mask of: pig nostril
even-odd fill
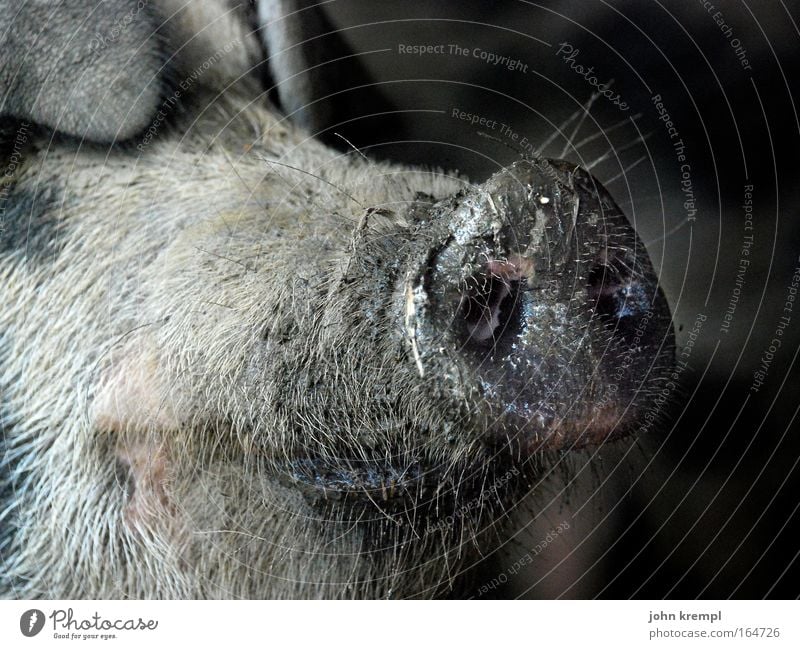
[[[600,265],[591,271],[588,278],[588,291],[590,303],[595,314],[601,318],[623,324],[642,317],[650,307],[650,303],[645,287],[638,281],[622,274],[614,268],[607,265]]]
[[[490,273],[480,272],[473,275],[466,281],[462,291],[459,309],[459,322],[463,323],[468,340],[483,343],[496,339],[508,328],[514,312],[517,294],[517,281],[509,280]]]

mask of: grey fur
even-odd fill
[[[509,522],[505,510],[524,494],[540,459],[621,433],[646,411],[672,363],[672,332],[668,310],[641,243],[610,196],[587,173],[567,163],[523,160],[478,186],[455,174],[373,162],[326,147],[269,108],[249,73],[254,46],[236,13],[221,1],[179,16],[170,33],[189,34],[200,25],[216,22],[221,42],[200,27],[188,57],[174,62],[184,76],[213,59],[181,96],[182,108],[126,149],[106,151],[59,140],[45,148],[41,135],[14,177],[12,197],[30,196],[36,186],[64,186],[63,209],[50,213],[63,235],[49,264],[28,264],[16,253],[0,255],[0,389],[5,450],[0,466],[9,506],[0,511],[0,525],[14,532],[2,540],[5,597],[418,597],[460,593],[469,568]],[[629,368],[611,391],[609,379],[633,348],[627,317],[643,327]],[[619,297],[623,288],[638,297],[634,309]],[[231,34],[238,47],[217,55]]]
[[[59,214],[64,196],[59,186],[52,186],[32,189],[27,188],[12,192],[6,199],[8,207],[4,212],[3,226],[0,230],[0,255],[6,256],[17,255],[35,263],[43,263],[56,255],[63,235],[60,226]]]
[[[146,127],[156,110],[162,93],[160,73],[164,60],[156,31],[160,23],[147,0],[106,0],[102,2],[81,0],[61,0],[57,2],[0,2],[0,114],[38,123],[79,138],[105,142],[130,138]]]

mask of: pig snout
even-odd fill
[[[354,495],[375,502],[413,502],[417,515],[473,492],[513,467],[527,468],[527,461],[540,451],[566,451],[630,435],[652,405],[652,398],[672,365],[674,342],[669,310],[642,242],[606,190],[588,172],[563,161],[520,161],[479,184],[431,204],[412,203],[406,227],[396,229],[365,224],[363,240],[347,253],[337,291],[340,306],[328,304],[316,328],[337,330],[342,337],[329,347],[340,350],[337,362],[329,356],[314,371],[340,377],[336,392],[316,381],[312,408],[298,402],[297,416],[320,430],[335,431],[295,450],[287,472],[294,484],[327,499]],[[289,375],[298,376],[309,368],[296,367]],[[517,480],[504,485],[511,493]],[[365,220],[379,216],[368,210]]]
[[[522,457],[543,449],[566,450],[625,436],[649,405],[648,400],[672,363],[673,335],[669,310],[642,242],[605,189],[585,171],[563,161],[522,161],[498,173],[482,185],[435,206],[430,217],[427,248],[405,283],[405,327],[418,374],[448,377],[456,394],[471,401],[470,417],[480,419],[485,443],[508,447]]]

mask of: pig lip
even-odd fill
[[[278,478],[283,485],[299,491],[310,504],[318,506],[356,507],[357,511],[377,510],[381,512],[408,513],[413,511],[414,519],[441,516],[443,512],[453,511],[467,502],[480,503],[487,508],[492,500],[500,500],[505,492],[515,488],[517,477],[523,474],[522,468],[512,464],[508,455],[502,451],[493,453],[487,448],[487,455],[469,464],[448,467],[422,461],[398,461],[393,464],[382,461],[362,461],[358,464],[308,457],[291,461]],[[489,494],[485,493],[487,484],[496,486]]]
[[[595,412],[567,421],[562,421],[557,424],[548,426],[544,430],[526,431],[523,426],[522,441],[522,452],[530,456],[540,451],[557,451],[562,452],[587,448],[596,448],[632,436],[635,429],[616,408],[600,408]]]
[[[418,497],[435,488],[438,476],[437,471],[423,471],[422,466],[413,464],[403,469],[389,465],[371,464],[344,467],[316,459],[308,458],[292,462],[283,478],[285,483],[299,489],[307,496],[326,500],[365,499],[379,503]]]

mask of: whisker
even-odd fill
[[[618,148],[612,146],[603,154],[593,162],[586,166],[586,170],[590,170],[602,162],[608,159],[612,155],[629,149],[649,139],[655,131],[651,131],[646,134],[640,136],[630,143]]]
[[[610,133],[624,125],[628,124],[630,122],[634,122],[641,118],[643,114],[641,113],[637,113],[629,118],[623,119],[609,127],[601,130],[585,138],[574,145],[574,149],[578,150],[590,142],[606,134]]]
[[[563,123],[556,127],[551,135],[543,141],[539,148],[540,151],[544,151],[559,135],[563,134],[564,129],[571,123],[580,116],[582,109],[579,109],[570,115]]]
[[[360,208],[365,209],[364,205],[349,193],[337,185],[329,181],[318,175],[308,171],[280,161],[270,159],[256,153],[256,157],[266,163],[272,165],[279,165],[314,178],[332,187],[358,205]],[[288,181],[279,174],[275,172],[278,177],[288,184]]]
[[[605,181],[604,184],[607,187],[628,173],[634,168],[642,162],[647,159],[647,155],[643,155],[628,166],[620,171],[620,172],[611,178]]]
[[[266,212],[268,211],[268,206],[260,201],[251,187],[250,187],[239,173],[229,155],[228,152],[223,149],[224,155],[234,173],[241,183],[243,187],[247,190],[249,194],[259,207]],[[223,221],[231,234],[230,228],[223,218]]]
[[[494,141],[500,144],[505,146],[509,149],[513,151],[527,161],[529,159],[528,155],[521,149],[516,148],[508,141],[495,136],[489,134],[483,131],[478,131],[477,135],[486,139]]]
[[[570,148],[572,140],[576,136],[586,119],[592,106],[601,93],[597,92],[592,94],[586,104],[583,108],[581,117],[570,135],[567,139],[564,148],[559,157],[564,158],[567,154]]]
[[[357,153],[366,161],[371,165],[373,164],[371,160],[357,147],[349,140],[344,136],[337,132],[333,134],[338,137],[344,141],[347,145],[351,147],[351,149]]]
[[[673,235],[690,223],[689,217],[684,218],[684,219],[660,236],[654,239],[649,240],[643,243],[646,247],[662,241]]]

